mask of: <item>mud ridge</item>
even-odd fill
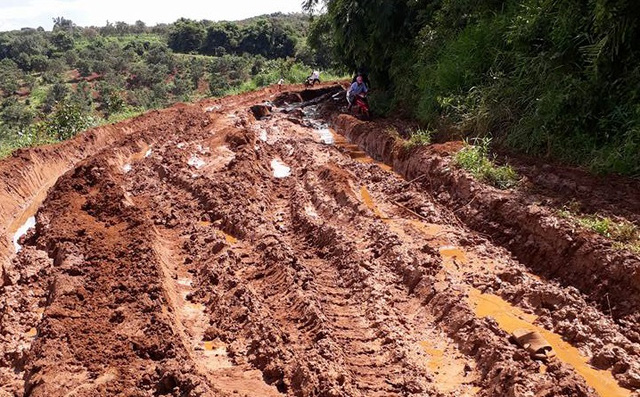
[[[338,115],[332,120],[339,132],[345,134],[349,140],[359,145],[374,157],[390,165],[408,180],[427,175],[418,182],[425,187],[442,203],[454,209],[457,216],[473,229],[488,235],[495,241],[509,249],[518,259],[546,278],[557,280],[560,284],[575,287],[607,313],[611,303],[611,312],[618,323],[625,328],[627,336],[635,342],[640,341],[640,335],[635,329],[640,319],[637,309],[640,299],[640,261],[637,255],[625,250],[613,249],[610,242],[601,237],[585,231],[576,231],[574,227],[519,191],[501,191],[476,181],[462,170],[456,169],[452,162],[452,156],[460,147],[452,144],[436,145],[410,152],[404,149],[401,141],[374,123],[363,122],[346,115]]]

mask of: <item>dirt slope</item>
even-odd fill
[[[4,226],[0,257],[5,258],[0,300],[0,395],[59,396],[127,395],[252,396],[627,396],[640,388],[640,349],[633,293],[612,313],[605,312],[597,299],[612,288],[589,294],[589,282],[578,283],[576,259],[564,254],[574,271],[549,275],[546,267],[491,230],[479,228],[473,217],[461,215],[452,193],[447,200],[437,186],[451,186],[451,192],[471,182],[449,180],[435,163],[446,165],[446,155],[436,149],[414,165],[386,158],[400,174],[368,157],[360,148],[383,160],[377,148],[385,148],[384,127],[340,115],[335,105],[323,106],[334,89],[328,84],[317,91],[281,94],[272,89],[191,105],[181,105],[87,134],[65,144],[23,152],[0,163],[1,214]],[[558,356],[542,364],[508,338],[511,332],[521,328],[538,331],[554,346]],[[17,255],[11,242],[17,229],[35,213],[35,226],[18,242],[22,246]],[[431,164],[431,183],[406,182],[422,172],[424,164]],[[545,240],[527,231],[532,247],[544,247]],[[324,121],[333,118],[338,132],[330,130]],[[273,101],[281,107],[262,106],[263,101]],[[496,216],[492,228],[499,229],[501,220]],[[537,248],[531,254],[541,256],[547,251]]]

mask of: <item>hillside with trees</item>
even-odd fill
[[[382,1],[330,0],[326,1],[308,0],[307,9],[322,3],[328,12],[319,18],[329,36],[324,42],[331,42],[342,63],[352,68],[364,66],[368,68],[376,91],[371,103],[379,112],[411,115],[430,129],[453,132],[460,137],[492,136],[494,142],[519,152],[586,166],[596,171],[638,175],[640,170],[640,8],[634,2],[623,0],[494,0],[481,2],[465,0],[402,0]]]
[[[273,14],[236,22],[195,21],[182,18],[171,24],[148,26],[140,20],[133,24],[107,22],[103,27],[81,27],[62,17],[55,18],[52,31],[28,28],[17,31],[0,32],[0,156],[5,156],[17,148],[65,139],[88,127],[129,117],[149,109],[165,107],[175,102],[190,101],[209,96],[220,96],[249,90],[275,83],[281,78],[290,83],[301,82],[313,67],[326,70],[335,63],[323,53],[314,50],[307,44],[311,18],[301,14]]]

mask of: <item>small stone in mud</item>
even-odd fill
[[[257,120],[259,120],[269,115],[270,115],[270,107],[269,107],[265,105],[255,105],[250,108],[254,116]]]
[[[208,327],[204,334],[204,339],[207,340],[213,340],[217,339],[220,335],[220,332],[218,328],[214,327]]]
[[[515,361],[524,361],[528,359],[529,357],[529,355],[525,354],[521,351],[518,350],[514,352],[512,358]]]
[[[469,363],[465,363],[464,368],[464,375],[467,376],[467,374],[473,370],[473,368]]]
[[[404,385],[403,385],[406,392],[413,394],[422,393],[426,390],[426,386],[422,384],[419,380],[415,379],[407,381]]]

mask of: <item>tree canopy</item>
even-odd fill
[[[491,134],[501,143],[528,153],[562,159],[571,163],[585,164],[602,171],[640,174],[640,43],[640,7],[628,0],[491,0],[485,1],[455,0],[305,0],[305,6],[309,11],[321,2],[327,9],[327,21],[318,22],[331,32],[335,52],[342,63],[350,68],[367,66],[374,84],[382,89],[372,103],[382,111],[394,109],[407,111],[427,125],[450,125],[462,136]],[[317,53],[322,53],[318,41],[310,37]]]

